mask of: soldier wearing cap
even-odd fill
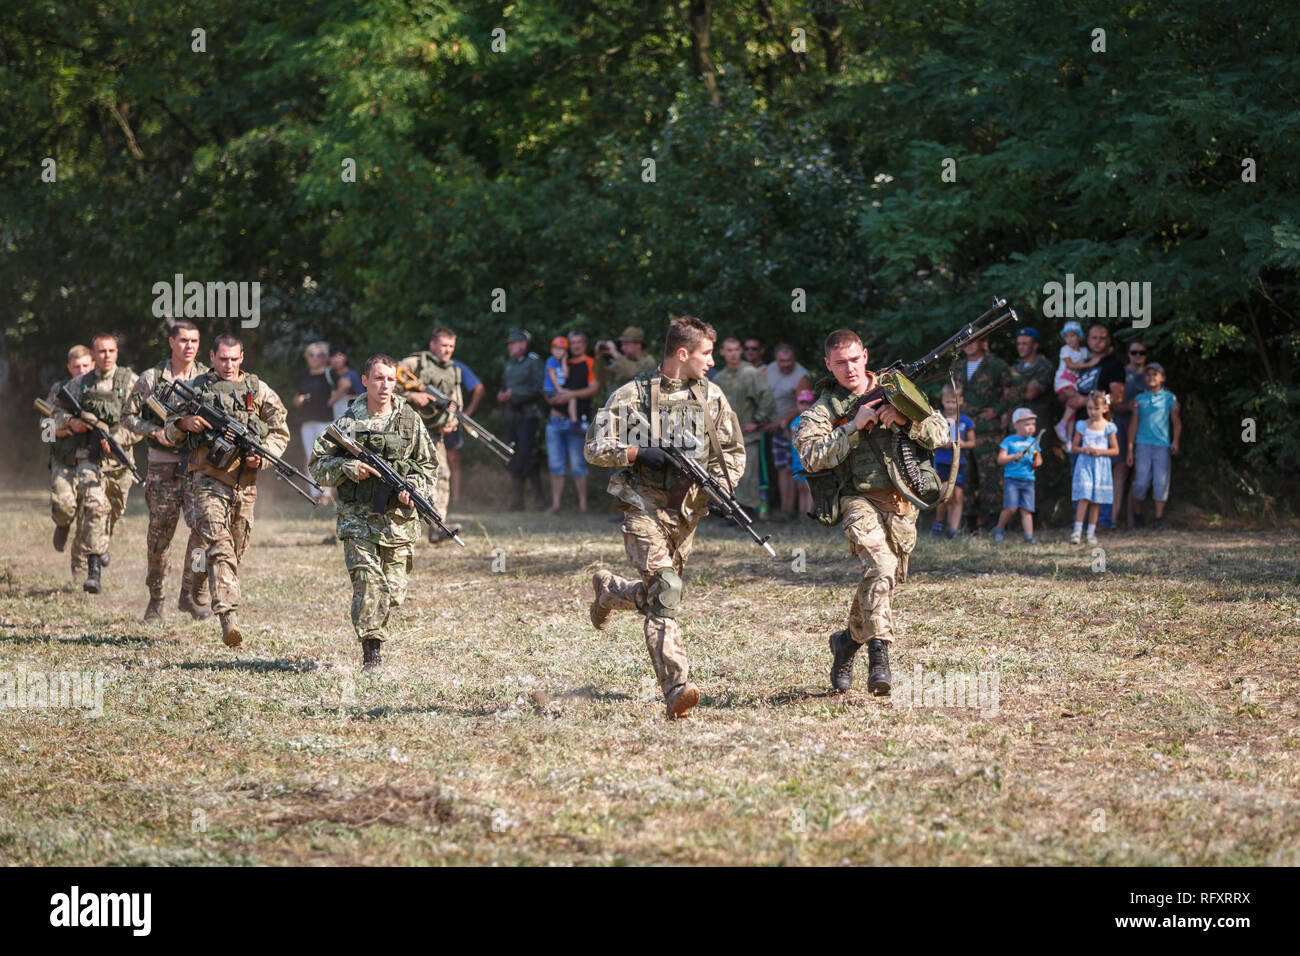
[[[596,353],[598,359],[595,370],[597,381],[611,394],[643,372],[658,368],[658,361],[644,350],[644,334],[641,328],[629,325],[620,336],[618,348],[612,341],[597,342]]]
[[[540,409],[538,404],[542,401],[545,366],[539,356],[528,349],[530,337],[526,331],[512,327],[507,334],[508,356],[503,374],[502,387],[496,398],[503,407],[506,431],[505,441],[514,446],[514,453],[508,465],[511,478],[511,510],[524,510],[524,483],[531,479],[534,485],[538,511],[548,506],[541,485],[541,478],[535,454]]]
[[[1005,391],[1004,396],[1010,403],[1027,408],[1033,412],[1039,422],[1051,421],[1051,403],[1055,370],[1050,360],[1039,352],[1039,333],[1035,328],[1027,326],[1017,330],[1015,342],[1019,360],[1010,367],[1016,380]]]

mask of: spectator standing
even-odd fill
[[[1051,361],[1040,353],[1039,333],[1036,328],[1026,326],[1017,330],[1015,342],[1019,360],[1011,366],[1015,382],[1003,393],[1006,400],[1013,405],[1030,408],[1039,422],[1048,423],[1051,419],[1054,371]]]
[[[1080,407],[1086,404],[1086,396],[1095,390],[1106,393],[1112,407],[1123,402],[1124,388],[1126,377],[1124,366],[1113,354],[1112,341],[1108,327],[1094,323],[1088,330],[1087,341],[1090,357],[1097,359],[1096,364],[1079,371],[1076,388],[1080,396]],[[1113,528],[1112,505],[1102,505],[1098,526],[1102,528]]]
[[[529,351],[529,336],[523,329],[511,328],[507,336],[508,357],[503,374],[502,387],[497,396],[498,403],[502,405],[505,421],[505,441],[515,449],[508,465],[511,481],[510,510],[523,511],[525,483],[532,481],[535,491],[538,510],[546,506],[535,456],[539,414],[538,402],[542,397],[544,364],[535,352]]]
[[[569,333],[567,339],[569,350],[566,383],[545,399],[552,406],[546,432],[548,464],[551,476],[552,512],[559,514],[566,470],[573,479],[581,513],[587,512],[587,464],[583,449],[591,412],[591,400],[600,386],[594,375],[594,360],[586,354],[587,340],[585,333],[576,330]],[[571,421],[562,412],[572,400],[575,404],[576,420]]]
[[[297,391],[293,397],[293,405],[300,410],[299,430],[305,456],[309,460],[317,437],[322,434],[334,418],[331,400],[333,389],[327,378],[329,362],[329,345],[321,340],[310,344],[303,353],[308,369],[300,378]],[[331,500],[330,488],[323,488],[316,500],[319,504]]]
[[[1033,531],[1033,513],[1035,509],[1035,470],[1041,466],[1042,459],[1035,433],[1037,423],[1033,412],[1026,408],[1016,408],[1012,417],[1014,433],[1005,437],[999,444],[997,464],[1004,467],[1004,503],[994,531],[994,541],[1003,541],[1004,529],[1011,516],[1019,510],[1026,543],[1037,544]]]
[[[959,464],[957,477],[950,499],[937,506],[935,519],[930,533],[937,537],[945,532],[945,522],[947,538],[952,539],[960,532],[966,482],[967,465],[966,456],[975,449],[975,433],[973,420],[961,413],[961,392],[948,383],[942,388],[941,401],[945,417],[949,424],[949,440],[957,442],[959,447]],[[953,450],[945,444],[934,452],[934,463],[940,480],[946,482],[950,475],[953,462]]]
[[[735,490],[737,500],[753,517],[757,517],[759,504],[759,476],[762,458],[761,443],[764,432],[762,426],[776,419],[776,410],[773,398],[764,376],[751,365],[742,361],[742,346],[740,340],[732,337],[721,342],[720,350],[725,364],[710,377],[722,390],[740,423],[746,450],[746,465],[744,474]]]
[[[797,363],[793,346],[783,343],[775,348],[776,361],[767,366],[766,380],[776,406],[776,419],[763,427],[771,435],[773,460],[777,475],[781,510],[786,517],[795,518],[797,505],[792,468],[790,423],[799,413],[797,402],[797,392],[813,389],[808,369]]]
[[[358,373],[350,368],[348,352],[340,346],[335,345],[330,349],[329,362],[330,367],[326,372],[326,380],[332,389],[330,400],[333,416],[336,419],[345,413],[350,402],[365,391]]]
[[[760,443],[757,449],[759,454],[759,520],[766,520],[769,513],[772,494],[773,455],[771,434],[764,428]],[[742,348],[743,360],[756,369],[766,378],[765,346],[759,336],[748,336],[744,339]]]
[[[595,376],[600,385],[610,394],[643,372],[655,369],[658,365],[657,360],[644,349],[644,331],[639,327],[627,326],[620,337],[618,347],[611,341],[598,342],[596,348]]]
[[[1164,388],[1165,375],[1162,365],[1153,362],[1144,366],[1145,391],[1136,398],[1131,419],[1127,458],[1129,466],[1134,469],[1133,490],[1133,518],[1137,528],[1143,527],[1142,506],[1149,490],[1155,502],[1155,529],[1161,529],[1170,485],[1170,454],[1178,454],[1182,428],[1180,406],[1175,395]]]
[[[986,529],[996,524],[1002,509],[1003,492],[1002,483],[1003,474],[998,462],[999,444],[1004,433],[1004,417],[1011,407],[1005,398],[1006,390],[1015,383],[1014,375],[1007,363],[990,353],[987,339],[981,339],[965,345],[966,371],[963,392],[965,407],[975,425],[975,450],[973,456],[979,508]]]
[[[1148,352],[1146,345],[1138,339],[1128,343],[1128,363],[1125,368],[1124,400],[1112,406],[1113,419],[1118,431],[1119,455],[1112,459],[1115,503],[1122,508],[1127,500],[1127,525],[1131,530],[1134,526],[1131,496],[1128,492],[1131,472],[1127,462],[1128,432],[1135,400],[1145,389],[1144,369]]]
[[[1119,455],[1118,428],[1112,421],[1109,397],[1102,391],[1092,391],[1086,401],[1087,421],[1076,422],[1071,451],[1075,458],[1072,485],[1072,497],[1077,501],[1071,543],[1079,544],[1086,514],[1088,520],[1087,540],[1090,545],[1096,542],[1095,533],[1101,506],[1113,501],[1114,488],[1111,460]]]

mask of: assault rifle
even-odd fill
[[[285,481],[293,490],[316,506],[315,497],[295,484],[294,477],[306,481],[318,495],[321,491],[320,485],[266,448],[254,431],[216,407],[202,400],[201,396],[184,381],[175,380],[160,387],[156,394],[158,400],[170,414],[178,416],[193,415],[203,418],[216,434],[207,456],[208,462],[218,469],[225,469],[238,457],[242,468],[244,459],[254,455],[272,464],[277,478]],[[156,415],[159,410],[151,405]]]
[[[143,480],[137,469],[131,456],[112,435],[108,427],[95,415],[86,411],[68,387],[64,385],[58,393],[58,399],[72,415],[93,428],[93,434],[107,444],[113,457],[128,469],[137,484],[143,484]],[[53,418],[56,410],[43,399],[38,398],[33,402],[34,406],[42,415]],[[92,451],[97,453],[101,450],[97,444],[92,444]],[[98,459],[92,456],[92,461]]]
[[[916,380],[929,373],[940,360],[950,353],[954,353],[973,341],[982,339],[1012,320],[1019,321],[1014,309],[1007,307],[1006,300],[995,296],[991,307],[976,319],[964,326],[939,346],[917,360],[909,363],[895,361],[881,370],[877,377],[877,384],[861,396],[840,416],[834,420],[833,426],[837,427],[853,419],[862,406],[875,406],[886,400],[909,418],[913,418],[917,408],[926,407],[916,400],[922,397],[915,384]],[[1003,314],[990,318],[1004,309]]]
[[[703,489],[711,501],[723,515],[731,519],[774,558],[778,555],[770,544],[770,535],[761,537],[754,531],[752,519],[729,490],[693,458],[685,454],[683,450],[670,444],[661,443],[658,447],[663,451],[668,461],[689,480]],[[634,408],[631,413],[638,428],[644,428],[647,436],[651,434],[649,422]],[[694,433],[683,431],[682,435],[695,439]]]
[[[514,454],[514,447],[502,441],[457,407],[456,415],[461,428],[471,437],[480,441],[494,454],[504,462],[508,463]],[[450,396],[433,386],[421,382],[415,374],[399,364],[396,368],[396,378],[399,385],[406,391],[421,391],[431,396],[436,405],[444,408],[455,404]]]
[[[365,464],[377,473],[380,486],[375,493],[372,511],[377,514],[384,514],[390,499],[405,491],[418,514],[462,547],[467,547],[462,539],[446,525],[434,505],[415,488],[414,484],[397,474],[385,459],[365,448],[342,432],[333,422],[326,430],[325,435],[337,444],[351,457]]]

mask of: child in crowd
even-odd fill
[[[1033,513],[1035,506],[1035,470],[1043,463],[1038,439],[1034,437],[1037,425],[1035,412],[1024,407],[1015,409],[1012,416],[1014,433],[1003,439],[999,446],[997,463],[1004,467],[1004,506],[994,530],[994,540],[999,543],[1003,541],[1005,527],[1012,515],[1019,510],[1026,543],[1037,544],[1033,531]]]
[[[550,356],[546,363],[546,373],[543,385],[543,393],[549,397],[554,396],[557,390],[564,387],[568,376],[568,339],[564,336],[557,336],[551,341]],[[571,422],[577,422],[577,399],[570,399],[567,406],[568,417]]]
[[[1172,393],[1164,389],[1165,375],[1162,365],[1153,362],[1146,365],[1144,371],[1145,391],[1136,397],[1128,432],[1127,462],[1134,472],[1132,491],[1133,520],[1135,528],[1143,527],[1142,506],[1149,490],[1155,501],[1155,529],[1161,529],[1170,486],[1170,454],[1178,454],[1182,427],[1179,402]]]
[[[935,520],[931,530],[932,536],[937,537],[944,533],[946,524],[948,538],[952,539],[960,532],[963,504],[963,492],[966,482],[966,454],[972,452],[975,446],[974,424],[970,418],[960,413],[961,392],[949,383],[944,386],[941,395],[942,408],[949,423],[950,441],[958,441],[960,452],[958,474],[950,499],[937,507]],[[951,474],[953,452],[950,447],[944,446],[936,450],[934,458],[935,467],[941,480],[946,482]]]
[[[1085,404],[1075,387],[1078,380],[1078,372],[1096,365],[1100,359],[1091,356],[1090,350],[1084,345],[1083,329],[1078,321],[1066,322],[1061,334],[1066,344],[1061,350],[1054,384],[1054,388],[1065,409],[1061,420],[1056,427],[1057,434],[1063,443],[1069,443],[1072,426],[1078,409]]]
[[[1087,397],[1087,422],[1076,422],[1071,451],[1076,456],[1072,484],[1072,498],[1077,500],[1071,543],[1080,544],[1085,514],[1087,515],[1087,543],[1096,544],[1096,529],[1101,505],[1112,503],[1114,492],[1112,474],[1113,459],[1119,455],[1118,428],[1111,420],[1110,397],[1105,393],[1095,389]]]
[[[792,461],[791,465],[798,498],[797,512],[805,514],[811,514],[813,510],[813,502],[810,488],[807,483],[800,459],[792,444]],[[790,429],[792,434],[798,429],[802,416],[815,402],[817,396],[810,390],[802,390],[797,393],[796,400],[800,414],[791,422]]]

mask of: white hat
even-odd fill
[[[1016,424],[1020,421],[1027,418],[1031,418],[1036,420],[1036,413],[1026,407],[1016,408],[1012,415],[1012,425]]]

